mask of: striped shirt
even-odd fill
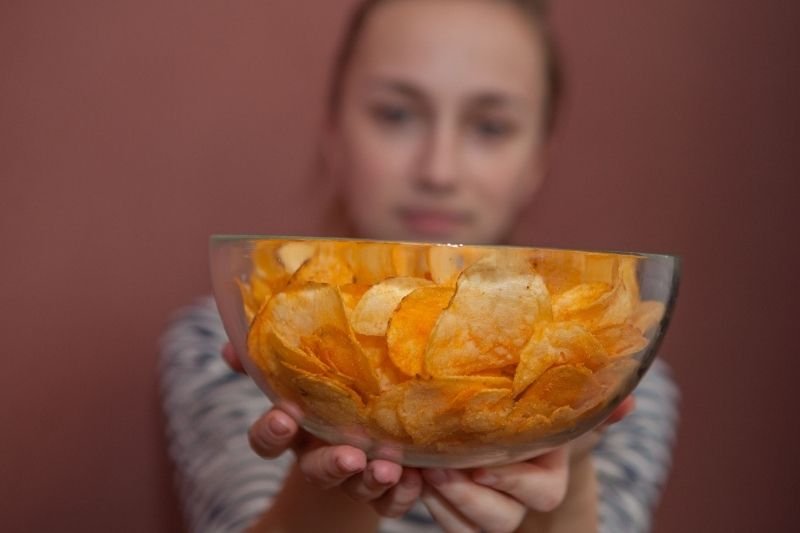
[[[189,530],[201,533],[244,531],[270,505],[293,461],[291,452],[271,461],[262,460],[249,448],[247,429],[270,405],[268,399],[249,378],[232,372],[219,354],[227,338],[212,298],[206,298],[176,314],[161,341],[160,380],[170,454],[176,467],[178,488]],[[636,389],[636,409],[623,420],[609,428],[593,452],[599,490],[598,512],[600,531],[606,533],[648,532],[653,511],[668,473],[677,420],[678,392],[666,364],[657,359]],[[401,519],[383,519],[379,531],[388,533],[439,531],[424,507],[419,503]]]

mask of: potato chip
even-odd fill
[[[427,264],[426,256],[427,248],[421,245],[417,246],[413,246],[405,244],[398,244],[393,247],[391,251],[392,263],[394,270],[395,276],[406,277],[416,277],[430,279],[430,273]]]
[[[595,373],[595,379],[604,392],[604,397],[608,399],[613,399],[613,397],[627,380],[635,378],[636,370],[639,367],[640,363],[634,359],[628,358],[618,358],[609,363],[607,366]]]
[[[553,314],[556,320],[565,321],[577,321],[583,324],[591,331],[613,325],[622,324],[631,314],[638,300],[638,289],[635,276],[635,262],[631,260],[621,261],[616,262],[613,284],[595,281],[580,284],[554,298],[553,303]]]
[[[296,388],[307,413],[328,423],[343,426],[358,426],[363,425],[365,421],[366,409],[360,397],[352,390],[327,377],[304,373],[300,373],[292,378],[292,385]]]
[[[403,401],[410,382],[402,384],[385,391],[371,401],[369,407],[369,417],[383,431],[395,438],[403,440],[409,439],[408,433],[403,425],[399,415],[399,408]]]
[[[517,402],[519,408],[533,414],[551,415],[558,407],[568,406],[574,409],[580,409],[599,396],[602,391],[592,372],[583,366],[565,364],[550,368],[526,390]]]
[[[641,333],[639,329],[629,323],[619,325],[611,326],[594,331],[594,334],[597,339],[605,348],[608,353],[611,357],[623,357],[638,353],[650,343]]]
[[[386,279],[397,275],[394,263],[393,253],[394,245],[386,243],[377,243],[366,242],[360,243],[350,249],[349,261],[354,274],[354,283],[373,284],[379,283]]]
[[[585,254],[556,250],[536,250],[528,254],[528,260],[535,271],[542,276],[551,296],[560,294],[584,281],[583,276],[585,269]]]
[[[406,376],[396,367],[389,357],[387,343],[385,337],[371,336],[356,334],[356,338],[363,351],[368,358],[378,380],[381,391],[385,391],[397,384],[407,380]]]
[[[363,296],[358,303],[352,314],[352,329],[360,334],[381,336],[385,335],[390,317],[403,298],[417,288],[433,284],[428,280],[422,278],[399,277],[388,279],[371,287]]]
[[[426,351],[423,371],[433,376],[452,376],[467,375],[487,370],[502,368],[518,362],[521,349],[530,337],[537,321],[551,319],[551,310],[548,292],[541,276],[533,272],[528,264],[503,261],[500,265],[495,257],[489,256],[478,261],[463,272],[457,283],[456,291],[448,307],[440,315],[432,331]]]
[[[470,400],[485,388],[510,390],[511,380],[503,378],[463,377],[450,377],[438,379],[410,381],[406,388],[406,393],[398,411],[401,422],[415,443],[430,443],[443,439],[450,439],[458,435],[461,430],[462,417]]]
[[[342,285],[353,283],[355,275],[348,261],[350,247],[347,243],[335,242],[320,243],[315,254],[305,261],[292,276],[289,282],[290,286],[301,286],[307,282],[327,283],[333,285]]]
[[[635,327],[639,329],[642,334],[646,334],[660,322],[664,314],[665,309],[665,305],[658,301],[644,301],[639,303],[631,317],[631,321]]]
[[[363,395],[377,394],[379,390],[378,382],[370,363],[355,339],[346,318],[339,291],[335,287],[325,284],[309,283],[301,287],[290,288],[274,296],[264,310],[264,328],[270,328],[291,348],[315,355],[319,360],[355,382],[356,389]]]
[[[489,254],[488,250],[474,247],[451,245],[447,246],[441,245],[439,246],[430,246],[427,253],[428,265],[430,272],[431,278],[436,284],[449,286],[453,286],[464,269],[468,267],[483,257]]]
[[[467,433],[486,433],[499,431],[506,425],[513,406],[511,391],[507,388],[488,388],[479,391],[466,402],[461,419],[461,430]]]
[[[339,289],[348,322],[352,323],[352,314],[363,295],[371,286],[367,284],[359,284],[350,283],[339,286]]]
[[[581,365],[593,370],[600,368],[608,362],[608,355],[605,348],[595,337],[579,324],[575,323],[548,322],[537,325],[533,335],[520,354],[520,361],[514,377],[513,393],[515,397],[522,393],[527,387],[553,366],[566,364]]]
[[[288,275],[292,275],[308,260],[315,254],[317,248],[317,244],[306,242],[301,242],[288,242],[279,247],[276,254],[277,258],[284,268]]]
[[[389,356],[396,367],[409,376],[414,376],[422,371],[424,355],[430,334],[440,314],[449,303],[455,291],[449,287],[431,286],[424,286],[416,289],[403,298],[390,319],[386,335],[388,346]]]

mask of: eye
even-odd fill
[[[516,128],[510,121],[498,119],[480,119],[475,122],[474,127],[476,132],[480,137],[491,140],[504,138],[510,136],[514,132]]]
[[[378,104],[371,107],[371,115],[380,123],[387,126],[401,126],[412,121],[414,117],[414,113],[412,109],[407,106],[391,104]]]

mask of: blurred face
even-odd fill
[[[517,216],[530,200],[543,174],[544,143],[545,55],[537,31],[517,8],[505,2],[486,0],[395,0],[384,3],[370,15],[343,80],[341,106],[328,134],[328,155],[335,174],[341,182],[347,211],[360,236],[369,238],[461,242],[495,242],[506,235]]]

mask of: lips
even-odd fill
[[[396,212],[407,230],[415,234],[431,237],[443,237],[451,235],[471,222],[472,217],[468,212],[438,209],[399,208]]]

